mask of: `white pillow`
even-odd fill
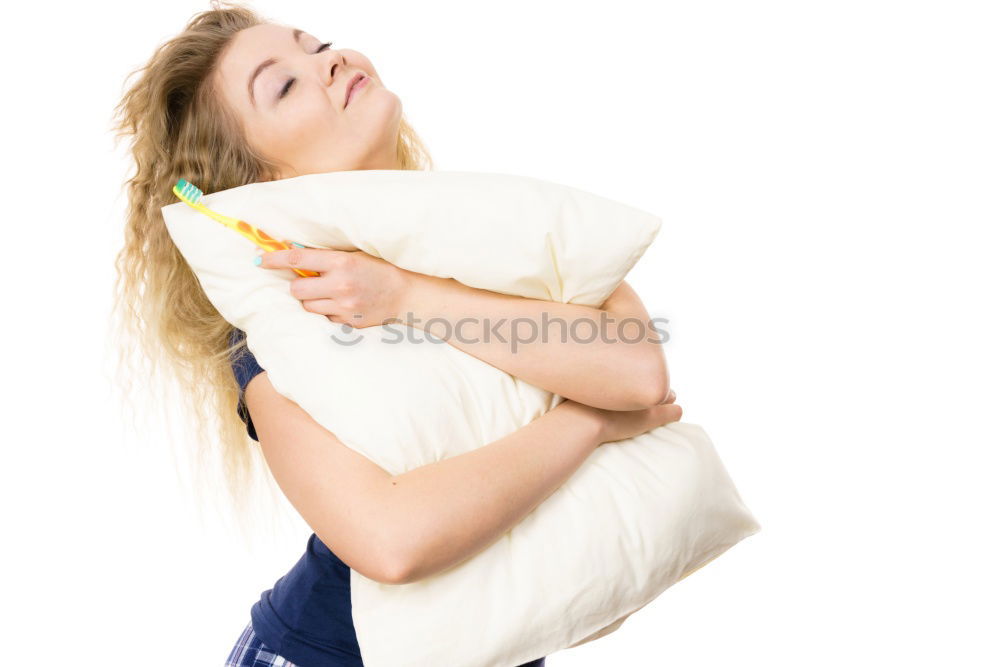
[[[352,613],[363,660],[368,667],[511,667],[602,636],[679,580],[761,528],[744,504],[703,428],[684,422],[665,425],[632,439],[600,445],[571,478],[511,530],[482,551],[442,573],[405,585],[381,584],[351,570]],[[536,179],[504,174],[430,171],[365,170],[316,174],[244,186],[204,196],[203,201],[212,210],[250,222],[275,238],[340,249],[360,249],[408,270],[457,280],[473,287],[548,300],[599,306],[614,290],[657,235],[661,221],[647,212],[576,189]],[[223,318],[246,332],[248,346],[276,388],[344,442],[394,475],[486,445],[532,421],[564,400],[428,335],[407,338],[404,323],[353,329],[306,310],[289,292],[292,271],[260,269],[252,264],[256,246],[238,234],[180,202],[162,208],[169,232]]]

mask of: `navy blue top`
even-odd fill
[[[305,553],[286,575],[280,578],[270,590],[265,591],[251,609],[251,621],[254,631],[268,648],[295,664],[304,667],[363,667],[351,611],[350,568],[342,561],[313,533],[308,539]],[[240,388],[237,412],[246,424],[250,437],[259,440],[242,396],[249,381],[263,370],[252,353],[244,347],[241,354],[232,357],[232,367]],[[230,340],[233,345],[245,338],[244,331],[235,328]],[[546,661],[544,656],[518,667],[544,667]]]
[[[268,648],[295,664],[305,667],[363,667],[351,611],[350,570],[314,533],[308,539],[305,552],[296,564],[268,590],[263,592],[251,609],[251,621],[254,631]],[[232,367],[240,388],[240,394],[237,411],[246,424],[249,436],[257,441],[257,435],[242,395],[249,381],[263,370],[249,350],[243,347],[242,354],[233,356]],[[235,328],[230,342],[234,344],[245,337],[244,332]]]

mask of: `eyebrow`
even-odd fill
[[[248,92],[252,105],[256,107],[254,92],[254,83],[259,74],[260,74],[268,67],[276,63],[277,59],[273,58],[269,58],[258,65],[248,80]],[[294,29],[292,32],[293,40],[298,43],[299,38],[304,32],[300,29]]]

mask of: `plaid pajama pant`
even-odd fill
[[[252,623],[248,623],[237,641],[226,662],[224,667],[264,667],[268,666],[281,667],[297,667],[293,663],[271,651],[255,634],[252,627]]]
[[[293,663],[271,651],[255,634],[252,627],[252,623],[248,623],[231,652],[224,667],[297,667]],[[518,667],[545,667],[545,656],[536,660],[524,664]]]

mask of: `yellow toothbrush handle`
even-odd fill
[[[288,243],[274,239],[261,230],[254,227],[242,221],[238,221],[238,231],[267,252],[292,248],[292,246]],[[292,270],[299,275],[305,277],[318,277],[320,273],[308,270],[293,268]]]
[[[175,185],[172,190],[181,200],[196,210],[212,218],[239,233],[263,249],[268,252],[293,248],[290,244],[273,238],[263,231],[244,221],[220,214],[210,209],[199,201],[193,201],[179,185]],[[319,273],[313,271],[293,268],[292,270],[297,274],[304,277],[318,277]],[[198,193],[200,198],[200,190],[194,188]],[[195,187],[188,183],[188,187]]]

